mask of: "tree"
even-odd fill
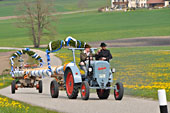
[[[40,45],[40,41],[41,43],[42,36],[47,35],[55,34],[55,26],[52,25],[52,22],[55,22],[57,19],[53,15],[54,9],[53,11],[53,6],[52,2],[49,1],[51,0],[33,0],[29,1],[27,0],[23,0],[23,2],[19,5],[23,7],[20,7],[19,10],[21,14],[22,12],[22,16],[18,16],[19,22],[20,20],[18,27],[27,28],[29,31],[29,33],[33,42],[35,48],[38,48]]]

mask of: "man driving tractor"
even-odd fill
[[[86,64],[88,63],[89,57],[89,55],[91,60],[92,60],[94,55],[92,54],[90,50],[91,46],[87,45],[85,45],[85,47],[84,52],[83,50],[80,54],[80,67],[83,71],[84,69],[85,75],[87,75],[87,71]]]

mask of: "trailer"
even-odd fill
[[[43,84],[41,79],[42,79],[41,73],[43,76],[43,73],[42,72],[38,74],[37,72],[39,71],[32,71],[35,70],[39,67],[39,68],[42,67],[43,67],[43,60],[39,55],[32,51],[28,48],[26,48],[21,50],[20,50],[13,54],[12,55],[10,59],[11,65],[11,74],[13,79],[14,79],[11,84],[11,93],[14,94],[15,94],[15,91],[19,89],[17,88],[35,88],[40,92],[38,93],[42,93],[43,87],[42,88]],[[33,66],[26,64],[25,66],[24,61],[22,58],[22,54],[23,55],[26,54],[33,58],[39,62],[39,66],[37,64],[31,65]],[[14,59],[15,61],[18,57],[18,61],[20,64],[19,66],[15,66]],[[33,69],[30,68],[35,68]]]

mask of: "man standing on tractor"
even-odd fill
[[[89,45],[85,45],[85,47],[84,52],[83,50],[80,54],[80,67],[83,71],[84,69],[85,75],[87,75],[87,71],[86,64],[88,63],[89,57],[91,61],[92,59],[93,61],[93,55],[90,50],[91,46]]]
[[[109,50],[108,51],[106,47],[108,46],[104,43],[101,43],[100,47],[102,48],[97,52],[97,55],[96,60],[101,60],[110,62],[108,61],[112,59],[112,56]]]

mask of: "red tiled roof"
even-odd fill
[[[148,2],[148,4],[159,3],[164,3],[166,1],[164,0],[148,0],[147,4]]]

